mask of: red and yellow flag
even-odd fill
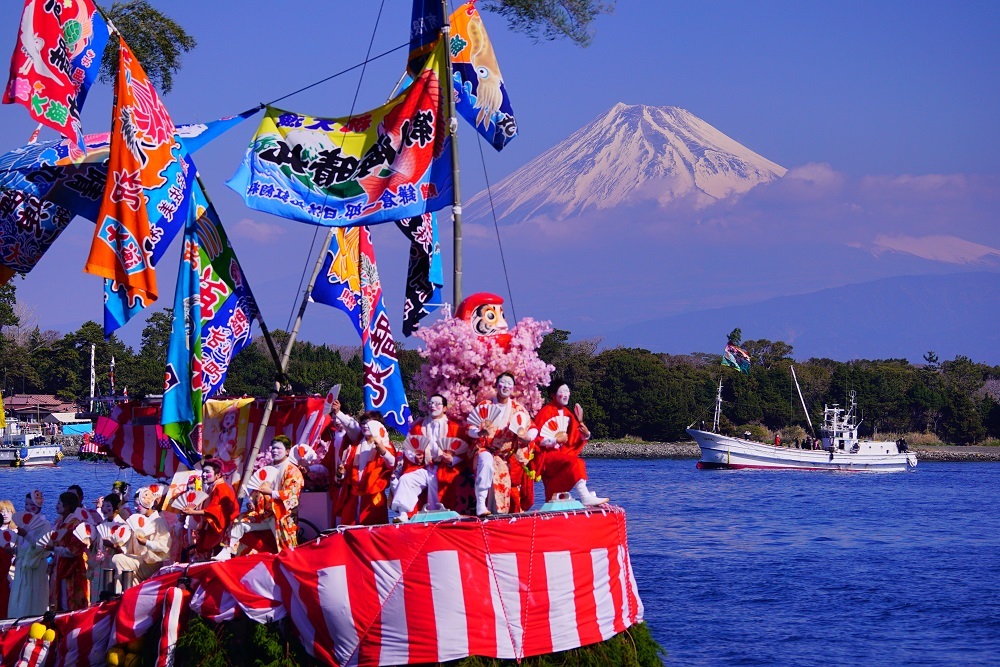
[[[164,203],[150,194],[178,190],[171,205],[175,209],[185,205],[189,195],[184,172],[188,167],[179,157],[184,153],[175,135],[175,127],[159,97],[138,61],[124,41],[120,41],[119,69],[116,81],[116,97],[113,112],[108,174],[91,249],[84,271],[113,280],[126,288],[131,299],[149,306],[158,297],[152,251],[155,241],[151,235],[150,207],[160,210]]]

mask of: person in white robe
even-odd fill
[[[8,615],[12,618],[41,615],[48,611],[49,603],[49,581],[47,569],[48,551],[37,546],[38,539],[52,530],[51,523],[43,518],[29,533],[22,528],[18,530],[20,538],[15,559],[15,572],[8,604]],[[39,515],[45,498],[40,490],[35,490],[25,496],[24,511]]]

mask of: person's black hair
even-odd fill
[[[221,475],[223,466],[221,461],[217,459],[211,458],[213,459],[207,459],[202,462],[202,468],[209,467],[213,468],[217,476]]]
[[[558,390],[559,386],[565,385],[571,389],[572,389],[567,381],[560,378],[554,378],[550,383],[547,390],[548,395],[554,396]]]
[[[82,487],[76,484],[74,484],[67,487],[67,491],[72,491],[77,495],[81,505],[83,500],[84,496]]]
[[[377,410],[371,410],[363,413],[360,417],[358,421],[363,424],[364,422],[373,420],[383,422],[384,420],[383,416],[381,412]]]
[[[72,491],[65,491],[59,495],[59,500],[62,504],[64,508],[68,510],[67,514],[71,513],[80,507],[80,499],[76,492]]]
[[[439,393],[436,393],[431,395],[427,400],[434,399],[432,398],[437,397],[441,398],[443,402],[443,406],[446,407],[448,406],[448,400],[444,395]]]
[[[118,510],[120,506],[121,502],[121,497],[117,494],[113,493],[104,497],[104,502],[111,504],[113,510]]]

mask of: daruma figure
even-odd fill
[[[502,349],[508,350],[511,340],[511,335],[508,331],[509,327],[505,318],[503,308],[503,298],[491,293],[481,292],[470,295],[461,302],[456,311],[456,317],[469,323],[475,332],[482,338],[498,344]]]

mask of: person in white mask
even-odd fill
[[[474,413],[486,412],[494,416],[468,428],[469,439],[478,447],[475,463],[476,514],[480,516],[526,511],[529,507],[523,507],[520,493],[512,494],[511,460],[518,452],[529,447],[536,434],[526,409],[513,398],[515,383],[514,375],[506,372],[497,377],[495,386],[496,392],[494,399],[476,405]]]
[[[537,443],[539,451],[537,468],[544,485],[546,500],[550,500],[558,493],[575,492],[584,506],[595,506],[608,502],[608,498],[601,497],[588,489],[585,463],[580,457],[580,453],[590,437],[590,431],[582,421],[582,409],[577,405],[572,411],[569,407],[570,389],[566,383],[556,379],[549,387],[550,401],[538,411],[534,423],[539,433]]]
[[[469,445],[464,440],[464,426],[446,415],[447,399],[442,395],[436,394],[429,397],[427,401],[428,414],[411,425],[408,436],[424,436],[425,443],[421,450],[409,445],[409,438],[403,449],[402,470],[391,507],[397,514],[395,521],[405,523],[416,507],[421,493],[426,489],[428,505],[439,505],[460,511],[467,508],[456,507],[457,489],[453,488],[460,482],[460,474],[464,467]]]
[[[168,525],[155,508],[157,497],[149,488],[142,487],[135,496],[135,513],[141,517],[129,522],[132,529],[132,535],[125,547],[124,553],[116,553],[111,558],[116,580],[120,584],[122,571],[135,572],[136,581],[142,581],[158,571],[169,555],[170,547],[170,533]]]

